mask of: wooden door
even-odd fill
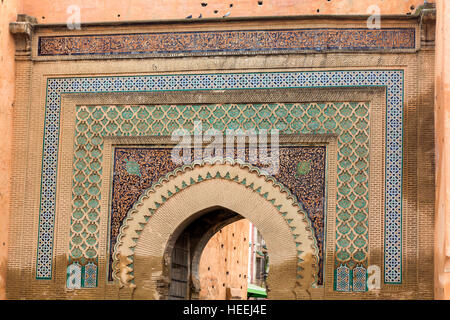
[[[172,260],[170,276],[171,278],[169,290],[169,300],[183,300],[188,299],[189,295],[189,286],[190,266],[189,243],[189,236],[184,232],[177,241],[174,247],[172,255]]]

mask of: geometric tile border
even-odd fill
[[[318,71],[255,73],[162,75],[103,77],[52,78],[47,80],[47,91],[44,132],[38,240],[36,274],[36,279],[52,279],[53,246],[59,137],[61,95],[65,93],[95,93],[209,90],[262,89],[337,87],[386,87],[386,96],[385,183],[385,232],[384,255],[384,283],[397,284],[402,282],[402,177],[403,155],[403,105],[404,75],[402,70],[346,70],[344,71]]]
[[[138,54],[151,54],[155,55],[200,53],[204,54],[217,52],[224,53],[261,53],[283,51],[314,51],[337,50],[341,51],[364,50],[393,50],[416,49],[415,28],[388,28],[378,29],[356,28],[316,28],[312,29],[262,30],[202,31],[128,34],[56,36],[40,36],[38,44],[38,56],[105,55]]]

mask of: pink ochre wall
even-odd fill
[[[8,232],[10,207],[11,187],[10,183],[11,181],[12,113],[14,100],[15,88],[14,53],[15,51],[13,39],[9,32],[9,23],[15,21],[20,4],[18,0],[9,0],[0,2],[0,92],[1,96],[0,103],[0,130],[1,134],[0,145],[0,300],[5,298],[6,269],[8,249]]]
[[[220,0],[168,0],[58,0],[23,0],[23,7],[24,13],[37,18],[39,23],[65,23],[70,16],[72,11],[68,8],[74,5],[80,7],[81,22],[120,21],[143,20],[182,19],[191,16],[197,19],[201,14],[203,18],[221,18],[225,16],[230,17],[270,16],[335,14],[340,15],[367,15],[369,6],[376,5],[381,9],[381,14],[401,14],[414,13],[416,8],[424,2],[423,0],[297,0],[230,0],[226,1]]]
[[[437,7],[436,50],[436,71],[435,130],[436,152],[436,189],[435,258],[435,299],[450,299],[450,185],[450,75],[450,19],[450,2],[447,0],[437,0]]]

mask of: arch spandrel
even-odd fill
[[[139,288],[139,264],[142,257],[152,257],[152,262],[146,261],[153,266],[153,274],[142,275],[143,278],[163,276],[163,257],[166,244],[179,224],[198,212],[214,206],[220,206],[238,213],[254,223],[264,236],[271,256],[271,270],[268,281],[273,289],[273,296],[283,297],[283,291],[307,290],[316,280],[318,260],[317,256],[318,250],[309,219],[288,189],[254,167],[238,163],[203,163],[182,167],[167,175],[151,188],[145,191],[130,211],[122,226],[114,252],[114,276],[122,285]],[[283,280],[291,272],[290,282]],[[152,287],[157,288],[155,283]],[[281,275],[279,280],[277,274]]]

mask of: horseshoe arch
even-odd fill
[[[156,299],[167,298],[167,294],[170,258],[170,242],[174,243],[174,237],[181,226],[189,224],[199,213],[214,207],[219,207],[235,212],[254,223],[264,237],[270,256],[270,273],[267,281],[270,299],[284,299],[309,298],[308,289],[314,285],[317,272],[318,250],[308,217],[289,190],[259,169],[248,164],[236,163],[213,163],[203,162],[181,167],[170,173],[144,192],[129,212],[121,228],[114,251],[113,262],[114,277],[118,280],[121,286],[127,286],[133,289],[135,293],[134,297],[141,299]]]

